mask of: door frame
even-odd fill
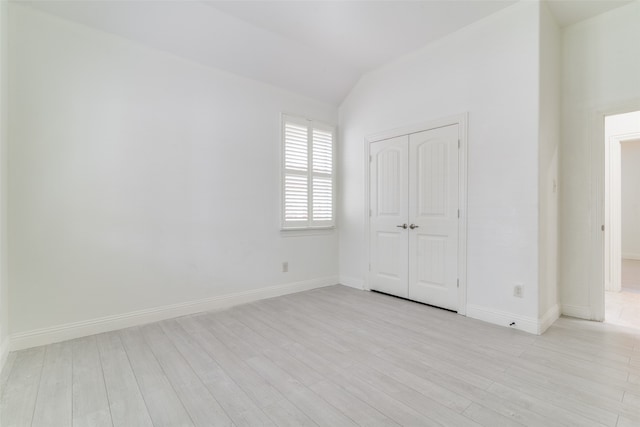
[[[627,142],[640,140],[640,132],[610,136],[609,141],[604,141],[606,154],[608,158],[609,173],[605,177],[605,191],[604,195],[605,211],[604,221],[605,227],[605,251],[605,290],[617,292],[621,291],[621,260],[623,259],[622,244],[621,191],[622,187],[621,176],[621,153],[623,145]],[[609,278],[606,274],[608,266]],[[611,215],[617,211],[617,215]],[[609,193],[607,198],[607,189]]]
[[[458,293],[458,314],[466,315],[467,309],[467,192],[468,112],[460,114],[432,120],[422,123],[405,126],[366,136],[364,140],[364,203],[365,245],[366,262],[364,280],[364,290],[370,290],[370,268],[371,264],[370,237],[370,170],[371,152],[370,148],[372,143],[400,136],[412,134],[458,124],[460,147],[458,153],[459,171],[458,169],[459,189],[458,196],[459,200],[460,218],[458,225],[458,265],[457,269],[459,282]]]
[[[609,229],[611,225],[605,223],[605,173],[605,151],[607,147],[605,143],[605,116],[627,113],[640,110],[640,99],[634,100],[591,110],[590,116],[591,128],[591,213],[591,243],[590,282],[588,283],[590,320],[604,322],[605,308],[605,235],[603,228]]]

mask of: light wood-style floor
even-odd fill
[[[636,260],[622,259],[621,282],[622,288],[620,292],[605,292],[605,322],[617,325],[638,329],[640,330],[640,260]]]
[[[163,322],[12,353],[2,376],[1,426],[226,426],[300,426],[311,425],[332,426],[478,426],[640,426],[640,333],[609,325],[563,318],[540,337],[466,318],[449,312],[379,294],[335,286],[253,303],[225,310]]]
[[[640,260],[622,259],[621,278],[621,283],[623,290],[640,292]]]
[[[624,288],[619,292],[605,292],[605,322],[611,324],[623,326],[640,330],[640,291],[628,291]]]

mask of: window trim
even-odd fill
[[[299,116],[285,113],[281,113],[280,125],[280,230],[284,232],[295,232],[331,230],[336,229],[336,145],[337,127],[328,123]],[[301,224],[292,225],[285,220],[285,178],[287,174],[285,157],[286,153],[285,146],[285,123],[289,123],[306,126],[307,130],[307,138],[308,166],[306,171],[308,195],[307,203],[308,209],[308,220]],[[313,130],[315,129],[330,132],[332,136],[332,169],[330,174],[332,187],[332,221],[313,221],[313,177],[318,176],[327,177],[327,174],[314,172],[312,167],[313,157]]]

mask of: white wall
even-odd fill
[[[594,213],[594,202],[591,197],[592,178],[591,151],[595,121],[599,120],[596,112],[618,108],[625,105],[640,105],[640,8],[640,2],[635,2],[566,28],[563,33],[563,77],[562,81],[563,99],[560,179],[561,185],[560,224],[561,234],[560,253],[561,267],[560,274],[562,309],[565,314],[593,319],[595,315],[590,301],[598,296],[590,295],[591,267],[594,262],[592,255],[594,233],[601,233],[599,224],[592,224]]]
[[[538,140],[539,6],[537,2],[521,2],[363,77],[340,107],[341,138],[340,163],[341,194],[340,239],[340,278],[343,283],[362,284],[367,268],[364,222],[364,137],[373,133],[469,111],[468,226],[468,315],[495,320],[523,318],[538,320]],[[515,283],[524,283],[524,298],[515,298],[512,291]]]
[[[560,97],[561,93],[560,82],[561,47],[560,30],[546,3],[541,3],[540,26],[540,107],[539,173],[538,181],[539,193],[539,230],[540,236],[539,249],[539,314],[551,323],[559,314],[558,266],[558,183],[558,156],[560,137]]]
[[[622,205],[621,213],[622,219],[622,257],[628,259],[635,259],[640,260],[640,190],[638,186],[640,182],[640,140],[625,142],[621,143],[621,183]]]
[[[7,178],[7,157],[8,113],[8,65],[7,61],[8,55],[8,37],[9,33],[8,22],[8,2],[0,0],[0,372],[8,350],[9,322],[9,302],[7,271]]]
[[[10,181],[9,188],[11,333],[18,333],[51,326],[271,286],[314,279],[337,277],[337,232],[309,236],[283,237],[279,230],[279,122],[282,110],[337,124],[337,109],[277,88],[206,67],[82,26],[66,22],[21,5],[11,4],[11,78]],[[289,273],[281,273],[281,262],[289,261]]]

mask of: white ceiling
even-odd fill
[[[598,15],[607,11],[624,5],[630,3],[635,0],[548,0],[549,7],[560,26],[564,27]]]
[[[378,67],[403,54],[422,47],[431,42],[516,2],[512,0],[479,1],[475,0],[437,1],[237,1],[225,1],[205,0],[207,4],[237,18],[292,40],[296,40],[315,50],[329,53],[360,72],[365,72]]]
[[[362,74],[515,3],[515,0],[333,1],[304,0],[292,1],[222,1],[212,0],[194,1],[184,0],[162,1],[102,1],[80,0],[38,1],[19,1],[54,15],[130,39],[207,65],[271,84],[336,105],[340,103]],[[568,25],[628,2],[632,0],[554,0],[549,4],[561,25]]]

